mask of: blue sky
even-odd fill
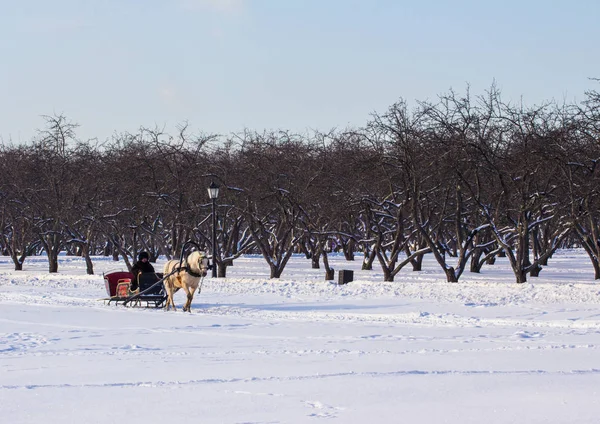
[[[0,0],[0,136],[4,141],[27,142],[43,124],[41,116],[60,112],[79,125],[79,137],[106,139],[114,133],[158,125],[172,132],[176,125],[187,120],[193,130],[224,134],[248,128],[257,130],[282,128],[294,131],[364,125],[373,111],[382,112],[401,97],[409,101],[433,99],[452,88],[463,93],[468,82],[473,94],[481,94],[495,80],[507,100],[520,100],[532,105],[549,99],[580,101],[585,90],[599,87],[587,78],[600,76],[600,2],[588,0],[455,1],[321,0]]]

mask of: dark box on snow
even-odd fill
[[[338,280],[338,284],[345,284],[349,282],[353,281],[353,271],[351,270],[341,270],[339,271]]]

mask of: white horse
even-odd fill
[[[167,294],[166,310],[168,311],[172,304],[174,311],[176,309],[173,298],[174,293],[182,287],[187,296],[187,300],[183,308],[183,312],[187,311],[191,312],[191,305],[195,291],[198,287],[203,277],[207,276],[208,264],[208,259],[205,252],[195,251],[188,255],[180,266],[180,260],[171,260],[166,263],[164,267],[164,275],[168,275],[174,271],[174,273],[166,278],[163,283]]]

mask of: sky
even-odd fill
[[[482,94],[495,81],[505,100],[536,104],[549,100],[582,101],[586,90],[599,88],[590,78],[600,77],[600,58],[598,54],[600,3],[596,0],[561,1],[557,0],[484,1],[322,0],[0,0],[0,142],[26,143],[44,126],[43,115],[62,114],[78,125],[78,138],[106,140],[115,134],[145,127],[158,127],[170,132],[186,121],[194,132],[226,134],[243,130],[287,129],[295,132],[364,126],[373,112],[382,112],[401,98],[413,105],[417,100],[432,100],[451,89],[463,93],[468,85],[472,94]]]

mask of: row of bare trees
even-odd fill
[[[153,258],[177,256],[185,240],[193,240],[211,251],[211,208],[206,189],[213,180],[221,186],[217,210],[217,274],[223,278],[235,259],[246,253],[261,253],[269,267],[272,279],[280,277],[293,252],[303,252],[316,268],[324,265],[327,276],[334,276],[326,255],[333,251],[342,251],[349,261],[359,254],[367,271],[377,262],[389,282],[405,267],[420,271],[424,255],[432,254],[450,282],[458,282],[464,271],[477,272],[500,255],[506,255],[519,284],[539,274],[558,247],[582,246],[588,253],[596,279],[600,279],[599,201],[600,117],[600,94],[591,90],[581,104],[548,104],[532,107],[503,103],[500,92],[493,87],[482,96],[449,92],[434,102],[420,102],[411,110],[403,100],[391,106],[385,113],[374,114],[364,128],[323,133],[295,134],[285,131],[245,132],[224,137],[208,134],[192,134],[184,124],[175,136],[142,127],[138,134],[118,134],[105,143],[80,142],[76,137],[76,126],[63,116],[45,117],[46,128],[28,145],[2,144],[0,155],[0,248],[20,270],[27,256],[46,252],[51,273],[57,271],[60,251],[85,257],[89,274],[93,272],[93,255],[112,255],[129,266],[140,250],[147,250]]]

